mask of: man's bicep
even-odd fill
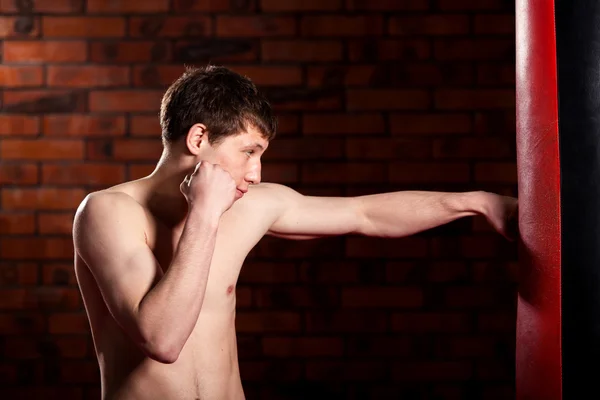
[[[339,235],[357,232],[362,223],[359,203],[356,198],[348,197],[327,197],[305,196],[289,188],[278,185],[274,187],[274,198],[276,198],[278,213],[277,217],[270,228],[268,233],[273,236],[291,239],[309,239],[327,236]]]
[[[138,306],[144,297],[162,276],[162,271],[152,252],[145,242],[141,228],[136,222],[134,213],[122,204],[118,204],[120,199],[98,198],[90,201],[79,210],[75,219],[74,238],[77,255],[82,259],[93,276],[106,305],[114,318],[135,340],[143,340],[137,317]]]

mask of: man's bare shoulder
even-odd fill
[[[77,244],[77,238],[87,234],[102,234],[109,230],[118,229],[126,230],[129,232],[138,231],[143,234],[146,214],[144,207],[128,194],[122,191],[110,189],[89,193],[80,204],[77,209],[74,220],[73,231],[74,240]]]

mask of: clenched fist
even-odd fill
[[[215,212],[219,217],[232,206],[235,200],[236,190],[236,185],[234,180],[228,172],[223,169],[218,165],[214,165],[204,161],[197,164],[192,174],[186,176],[180,186],[180,190],[186,199],[190,207],[198,208],[208,212]]]

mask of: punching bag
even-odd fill
[[[516,47],[517,153],[519,196],[519,226],[521,234],[519,253],[519,292],[517,316],[516,361],[516,399],[600,399],[600,259],[600,2],[588,0],[516,0]]]

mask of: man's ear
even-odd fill
[[[186,139],[186,146],[192,155],[196,156],[200,153],[203,142],[208,143],[208,139],[206,126],[202,124],[194,124],[189,130]]]

